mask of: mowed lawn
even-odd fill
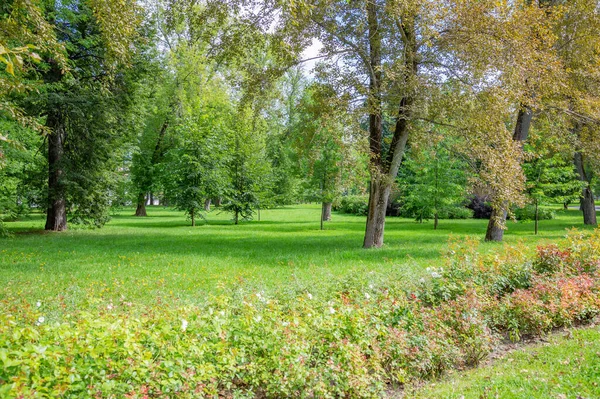
[[[54,302],[59,297],[63,308],[83,308],[89,297],[118,298],[139,302],[196,301],[235,285],[244,285],[259,290],[280,291],[296,287],[309,287],[316,290],[334,281],[359,273],[372,273],[382,279],[390,273],[413,282],[429,266],[443,266],[441,256],[451,236],[483,239],[487,221],[477,220],[442,220],[438,230],[434,232],[432,221],[421,224],[409,219],[389,218],[386,225],[385,248],[365,251],[361,247],[365,223],[365,217],[335,214],[322,232],[319,228],[320,206],[312,204],[261,211],[261,220],[233,225],[230,215],[214,211],[207,215],[207,220],[192,228],[183,213],[160,207],[149,207],[147,218],[134,218],[132,209],[121,210],[103,229],[85,229],[74,227],[64,233],[44,233],[43,228],[43,215],[37,214],[7,224],[15,237],[0,240],[0,300],[9,303],[18,300]],[[533,250],[538,243],[560,241],[565,235],[567,228],[584,228],[580,211],[560,212],[558,219],[540,222],[541,233],[537,237],[533,235],[533,222],[510,223],[505,242],[511,244],[523,243]],[[501,250],[502,246],[497,244],[482,244],[482,251]]]
[[[525,346],[517,350],[509,352],[486,367],[453,374],[445,377],[440,381],[427,384],[419,389],[407,391],[406,397],[425,399],[433,398],[442,399],[493,399],[497,398],[510,399],[533,399],[600,398],[600,328],[593,327],[584,329],[576,329],[566,334],[561,332],[550,336],[541,343]]]

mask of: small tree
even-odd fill
[[[533,203],[535,208],[535,234],[538,235],[539,223],[539,205],[555,202],[564,203],[569,203],[578,200],[583,186],[579,180],[571,163],[566,161],[560,154],[556,154],[544,157],[543,154],[531,159],[523,165],[524,171],[527,178],[526,191]]]
[[[347,105],[345,101],[337,96],[329,85],[313,84],[306,89],[299,106],[300,114],[295,131],[295,143],[301,163],[301,168],[305,177],[305,190],[310,193],[310,198],[319,200],[322,204],[321,217],[321,229],[323,229],[323,222],[331,220],[332,203],[340,195],[344,188],[350,185],[360,173],[360,159],[353,150],[359,142],[351,135],[352,122],[344,110]],[[356,171],[354,178],[349,170]]]
[[[240,220],[252,220],[256,211],[260,205],[260,199],[264,197],[265,188],[268,184],[267,178],[269,166],[265,156],[264,133],[263,121],[259,119],[257,113],[248,107],[239,111],[233,134],[234,138],[231,150],[226,165],[229,183],[225,192],[225,201],[223,205],[223,210],[232,214],[234,223],[239,224]]]
[[[467,181],[464,162],[452,156],[450,152],[440,140],[428,147],[419,150],[414,148],[410,151],[405,162],[405,167],[399,179],[403,195],[402,199],[404,211],[409,211],[420,222],[433,215],[434,221],[434,229],[438,229],[439,215],[442,210],[459,206],[465,199]]]

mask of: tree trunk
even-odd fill
[[[217,197],[215,202],[215,206],[218,207],[220,207],[222,204],[222,199],[221,197]]]
[[[195,212],[193,208],[190,212],[191,219],[191,223],[192,227],[195,227]]]
[[[67,229],[67,216],[66,211],[65,188],[63,178],[62,160],[64,153],[64,141],[66,133],[64,117],[60,111],[54,110],[48,113],[46,126],[52,130],[48,136],[48,169],[49,173],[48,182],[48,206],[45,230],[56,231],[63,231]]]
[[[236,209],[234,219],[234,224],[237,225],[239,224],[239,213]]]
[[[323,202],[322,205],[322,220],[325,221],[331,221],[332,203],[330,202]]]
[[[586,184],[582,191],[582,195],[580,199],[580,208],[583,212],[584,222],[585,225],[597,225],[597,220],[594,197],[590,181],[586,173],[584,160],[582,152],[576,152],[574,159],[576,169],[580,180]]]
[[[563,205],[563,209],[566,210],[570,209],[569,208],[569,203],[566,203],[566,201]]]
[[[391,191],[391,183],[385,181],[385,179],[378,179],[373,181],[372,179],[370,191],[366,230],[363,246],[365,248],[370,248],[374,247],[378,248],[383,245],[385,224],[385,219],[388,201]]]
[[[580,200],[584,218],[584,224],[587,225],[593,225],[593,226],[597,225],[597,218],[594,198],[593,193],[589,186],[583,189],[583,196]]]
[[[538,204],[536,200],[535,207],[535,235],[538,235],[539,219],[539,213]]]
[[[518,115],[513,136],[513,140],[519,142],[521,146],[528,138],[533,116],[533,112],[531,108],[522,104],[518,114]],[[493,210],[487,229],[485,241],[502,241],[503,239],[504,231],[507,218],[507,214],[506,210]]]
[[[145,205],[146,201],[145,193],[139,193],[137,201],[137,205],[135,215],[137,217],[145,217],[147,216],[146,207]]]
[[[485,241],[497,241],[499,242],[503,240],[504,232],[504,224],[506,220],[507,216],[507,211],[500,211],[493,209],[488,225],[486,234]]]
[[[149,205],[152,206],[154,205],[154,198],[153,193],[154,192],[150,191],[149,198]]]
[[[368,211],[363,248],[379,247],[383,245],[386,212],[392,186],[397,176],[407,143],[409,132],[409,122],[412,116],[412,107],[414,100],[412,94],[408,94],[401,98],[394,132],[388,153],[384,160],[382,148],[383,133],[382,118],[382,46],[376,2],[367,2],[367,12],[369,36],[369,66],[370,74],[369,97],[369,133],[371,181]],[[402,33],[406,55],[404,61],[406,69],[404,79],[407,85],[416,77],[418,68],[416,33],[414,19],[408,18],[404,23],[397,21]]]
[[[209,198],[210,199],[206,199],[204,205],[204,209],[206,212],[210,212],[211,208],[211,199]]]
[[[437,230],[438,227],[439,219],[437,211],[436,211],[434,215],[434,230]]]

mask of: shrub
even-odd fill
[[[475,365],[487,356],[503,335],[516,340],[526,335],[536,335],[589,320],[600,312],[600,230],[588,237],[576,230],[569,234],[567,248],[555,246],[540,247],[533,260],[521,247],[509,247],[502,253],[481,255],[474,240],[450,242],[449,254],[443,267],[429,270],[430,276],[409,289],[401,280],[387,279],[377,283],[370,275],[349,277],[332,284],[330,292],[317,295],[304,291],[288,296],[252,292],[243,286],[195,305],[174,307],[160,306],[138,307],[123,300],[115,305],[102,299],[89,298],[89,311],[66,315],[63,320],[47,321],[43,304],[33,305],[22,299],[0,301],[0,397],[109,397],[142,398],[162,397],[293,398],[381,397],[389,384],[403,384],[412,380],[438,376],[447,370]]]
[[[531,220],[535,220],[535,206],[529,205],[523,208],[518,208],[513,210],[514,217],[518,220],[523,221]],[[557,216],[553,210],[544,208],[538,208],[538,220],[552,220]]]
[[[439,219],[469,219],[473,217],[473,210],[464,207],[458,206],[450,206],[439,210],[438,215]],[[414,218],[418,220],[424,219],[425,220],[433,219],[435,215],[431,212],[424,212],[420,209],[404,206],[400,208],[398,214],[402,217],[410,218]]]
[[[357,215],[362,216],[366,216],[368,212],[368,196],[344,196],[338,201],[333,204],[334,210],[343,213]]]
[[[473,195],[470,200],[469,205],[468,203],[467,208],[473,210],[475,219],[490,219],[493,210],[490,204],[488,196],[483,196]]]

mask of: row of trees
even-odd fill
[[[399,175],[407,206],[432,209],[436,227],[438,210],[473,191],[485,193],[493,208],[486,239],[501,241],[510,209],[532,199],[536,205],[548,199],[567,203],[579,197],[585,224],[596,224],[593,172],[599,165],[598,46],[600,39],[600,15],[597,2],[588,0],[524,0],[515,2],[448,0],[370,0],[358,1],[312,0],[278,1],[211,0],[153,1],[131,5],[118,0],[23,1],[11,0],[1,5],[3,28],[0,32],[0,59],[6,66],[0,73],[0,122],[4,128],[0,137],[0,213],[15,213],[32,204],[47,209],[46,230],[65,230],[68,214],[73,221],[101,225],[106,222],[109,206],[134,200],[137,216],[146,216],[145,206],[149,192],[188,214],[193,224],[217,200],[237,221],[253,217],[255,210],[305,199],[323,202],[322,221],[330,218],[332,202],[342,194],[369,190],[369,199],[364,248],[383,246],[386,211]],[[301,73],[302,52],[313,43],[321,43],[319,60],[310,78]]]

